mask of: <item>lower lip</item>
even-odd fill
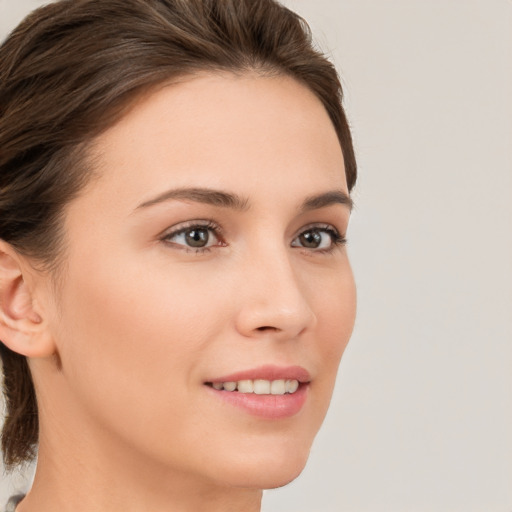
[[[306,401],[308,390],[308,384],[301,384],[296,392],[282,395],[260,395],[253,393],[241,393],[236,391],[232,392],[223,390],[216,390],[212,387],[207,386],[210,391],[220,399],[252,415],[262,418],[277,420],[291,417],[300,412]]]

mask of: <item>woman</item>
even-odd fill
[[[35,11],[14,32],[0,50],[0,333],[7,414],[1,442],[7,467],[38,457],[33,489],[16,507],[17,512],[76,511],[259,511],[262,489],[283,486],[303,470],[312,441],[327,411],[339,361],[350,336],[355,316],[355,287],[344,244],[351,208],[350,193],[357,175],[350,133],[341,103],[341,87],[333,66],[313,48],[307,27],[299,17],[271,0],[62,0]]]

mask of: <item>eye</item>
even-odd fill
[[[338,246],[342,245],[346,242],[345,238],[340,235],[336,229],[331,226],[322,227],[318,226],[306,229],[293,240],[291,245],[294,247],[300,247],[321,252],[328,252],[333,250]]]
[[[189,249],[198,252],[209,250],[209,247],[221,245],[222,243],[219,239],[219,228],[214,224],[210,222],[206,224],[192,224],[167,232],[162,238],[163,241],[169,244],[181,246],[185,249]]]

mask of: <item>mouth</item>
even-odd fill
[[[257,369],[241,372],[218,378],[213,379],[204,383],[217,398],[232,405],[241,411],[261,418],[274,420],[288,418],[297,414],[307,401],[309,387],[311,379],[309,373],[301,367],[291,367],[283,368],[272,366],[265,366]]]
[[[295,393],[299,388],[301,384],[297,379],[280,379],[276,380],[254,379],[243,379],[245,380],[220,382],[210,382],[204,383],[207,385],[218,391],[238,392],[238,393],[262,395],[282,395]]]

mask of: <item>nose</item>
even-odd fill
[[[291,257],[284,248],[280,251],[273,251],[265,257],[255,258],[248,262],[244,272],[243,285],[238,294],[238,305],[236,323],[237,330],[244,336],[254,338],[270,337],[281,340],[296,339],[305,331],[312,328],[317,322],[316,316],[311,306],[309,294],[305,283],[301,276],[298,268],[294,268]]]

